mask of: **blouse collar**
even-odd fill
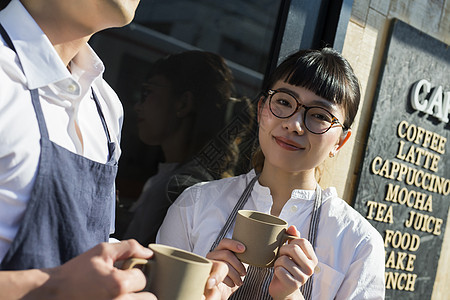
[[[294,189],[291,194],[291,200],[296,201],[310,201],[315,199],[315,190]],[[254,186],[253,193],[260,199],[268,199],[264,201],[272,202],[272,198],[270,190],[268,187],[263,186],[257,181]],[[323,196],[324,201],[328,198],[332,196],[337,196],[337,190],[333,187],[329,187],[324,189],[322,193],[322,198]],[[247,175],[247,181],[249,182],[256,174],[253,168]]]

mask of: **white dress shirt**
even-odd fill
[[[105,163],[108,159],[107,139],[95,103],[92,98],[91,86],[94,88],[105,118],[112,141],[116,143],[116,160],[120,155],[119,142],[123,116],[123,108],[116,94],[102,78],[104,65],[87,43],[70,64],[72,74],[67,69],[50,42],[37,24],[18,0],[13,0],[10,4],[0,12],[0,22],[10,37],[18,55],[7,46],[4,40],[0,38],[0,262],[6,253],[19,228],[35,180],[40,152],[40,135],[38,125],[29,90],[37,88],[49,135],[51,141],[73,152],[100,163]],[[79,127],[80,137],[76,131],[76,123]],[[114,224],[114,211],[111,224]]]
[[[384,277],[385,251],[382,237],[370,223],[338,196],[334,187],[323,190],[323,201],[317,235],[315,252],[319,261],[314,280],[312,299],[384,299]],[[248,174],[195,185],[185,190],[170,208],[157,236],[157,243],[170,245],[205,256],[208,252],[244,190],[255,174],[253,170]],[[307,237],[316,191],[308,190],[294,190],[290,198],[283,208],[279,217],[287,221],[289,225],[295,225],[303,237]],[[272,205],[272,199],[269,188],[262,186],[257,181],[244,208],[261,212],[270,213]],[[226,237],[231,238],[233,229],[230,229]]]

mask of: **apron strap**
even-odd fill
[[[0,34],[3,38],[8,46],[15,52],[16,52],[15,48],[9,36],[6,32],[6,31],[2,25],[0,23]]]
[[[234,222],[235,219],[237,215],[238,210],[242,209],[245,204],[247,201],[252,191],[254,185],[258,178],[259,178],[260,174],[258,174],[252,179],[245,189],[229,216],[225,224],[221,230],[221,231],[215,241],[211,247],[210,251],[213,251],[217,246],[223,238],[224,238]]]
[[[111,141],[111,139],[108,127],[107,126],[106,121],[103,114],[100,103],[96,94],[93,88],[94,87],[91,87],[92,95],[96,105],[96,107],[102,123],[102,125],[106,134],[108,143],[112,142]]]
[[[39,99],[39,93],[37,89],[30,90],[33,105],[36,111],[41,137],[49,139],[49,136]],[[110,133],[103,113],[101,109],[100,103],[93,88],[91,88],[93,98],[102,123],[103,128],[107,137],[108,145],[107,143],[108,149],[109,159],[112,159],[114,157],[115,145],[111,140]],[[8,47],[12,49],[15,53],[16,51],[11,39],[2,25],[0,23],[0,34],[5,41]]]
[[[40,102],[39,93],[38,89],[32,89],[34,90],[30,90],[31,97],[33,106],[35,110],[41,137],[47,140],[49,140],[49,136],[45,120]]]
[[[319,225],[321,207],[323,202],[322,191],[321,187],[317,183],[316,190],[316,195],[314,203],[314,206],[310,223],[310,226],[308,235],[308,239],[312,245],[314,250],[315,250],[317,235],[318,223]],[[314,277],[314,273],[301,288],[301,291],[305,299],[306,300],[310,300],[311,298],[313,283]]]
[[[92,95],[94,101],[96,105],[97,110],[101,120],[103,128],[107,138],[108,154],[109,157],[108,162],[109,162],[113,161],[114,157],[115,149],[115,143],[111,141],[111,136],[107,125],[106,120],[102,111],[100,103],[96,94],[93,87],[91,87]],[[115,166],[118,162],[114,162]]]
[[[33,106],[34,106],[36,113],[38,123],[41,136],[48,139],[48,132],[45,123],[39,99],[39,93],[37,89],[32,89],[34,90],[30,90],[31,97]],[[3,38],[10,49],[12,49],[15,53],[16,51],[11,39],[2,25],[0,23],[0,33]]]

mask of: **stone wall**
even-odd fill
[[[360,110],[353,126],[353,136],[336,157],[326,162],[323,171],[321,183],[322,187],[335,186],[342,197],[350,202],[354,198],[355,188],[360,170],[360,166],[363,155],[365,138],[368,132],[372,110],[372,103],[377,85],[382,58],[391,21],[396,18],[445,43],[450,46],[450,0],[354,0],[352,10],[351,20],[347,28],[347,32],[343,50],[343,54],[350,62],[360,80],[362,92],[362,100]],[[447,222],[436,278],[432,295],[432,299],[445,299],[450,293],[450,254],[450,228]],[[446,220],[450,220],[450,215]]]

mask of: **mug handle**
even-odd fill
[[[285,242],[289,242],[295,239],[299,239],[300,237],[301,236],[296,236],[287,234],[286,231],[285,231],[283,235],[283,245]]]
[[[133,268],[137,266],[141,266],[140,270],[144,273],[147,279],[147,281],[146,285],[144,289],[146,291],[148,291],[149,287],[149,281],[148,277],[147,277],[150,272],[151,265],[152,265],[154,261],[140,258],[130,258],[126,260],[125,260],[121,268],[121,269],[126,270],[132,269]]]
[[[133,268],[138,265],[145,265],[149,264],[150,260],[138,258],[129,258],[123,263],[122,268],[123,270],[127,270]]]

